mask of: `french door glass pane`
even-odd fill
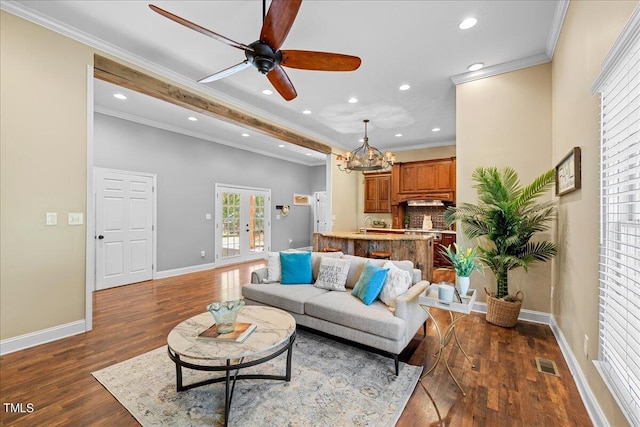
[[[265,196],[259,195],[250,195],[250,250],[252,253],[265,252],[265,231],[264,227],[265,223]]]
[[[225,193],[222,194],[222,222],[223,226],[222,235],[222,257],[225,258],[239,255],[240,251],[240,193]]]

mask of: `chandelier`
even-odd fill
[[[364,171],[387,170],[394,164],[396,157],[391,151],[387,150],[384,154],[379,150],[368,145],[367,126],[369,119],[363,120],[365,127],[364,141],[361,146],[352,151],[347,151],[344,156],[339,154],[336,159],[339,170],[348,173],[352,171]]]

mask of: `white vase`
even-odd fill
[[[468,277],[457,276],[457,285],[458,291],[463,299],[465,296],[466,298],[469,287],[470,282],[470,278]]]

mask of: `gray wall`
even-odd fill
[[[277,251],[292,247],[311,246],[312,208],[308,206],[293,206],[292,193],[310,194],[324,190],[324,177],[319,178],[321,167],[311,167],[256,154],[192,137],[96,113],[94,125],[94,141],[95,145],[94,166],[100,167],[157,174],[157,271],[162,271],[214,262],[214,229],[215,217],[214,194],[216,183],[271,189],[272,199],[272,211],[271,250]],[[278,220],[275,205],[289,204],[291,208],[289,215]],[[212,213],[213,220],[205,220],[205,213]],[[200,258],[200,250],[206,250],[206,258]],[[293,244],[287,244],[291,237]]]

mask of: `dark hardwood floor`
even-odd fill
[[[168,332],[180,321],[204,311],[207,303],[225,297],[239,296],[241,285],[249,282],[251,270],[263,266],[264,261],[240,265],[104,290],[94,293],[94,329],[89,332],[0,357],[0,399],[4,405],[0,412],[0,425],[33,426],[137,426],[137,421],[92,377],[91,372],[165,345]],[[466,397],[461,394],[441,364],[416,387],[398,423],[398,427],[419,426],[586,426],[592,425],[567,366],[549,327],[544,325],[522,322],[512,329],[501,328],[487,323],[482,314],[473,313],[457,325],[460,341],[475,363],[474,369],[457,349],[444,351],[454,373],[467,393]],[[401,360],[414,365],[432,366],[437,337],[430,321],[426,338],[420,332],[401,356]],[[536,372],[535,355],[556,361],[560,376],[556,377]],[[453,274],[447,270],[436,270],[434,281],[452,280]],[[9,411],[6,404],[13,404],[14,411],[22,404],[23,413]],[[440,311],[436,315],[442,323],[449,317]]]

